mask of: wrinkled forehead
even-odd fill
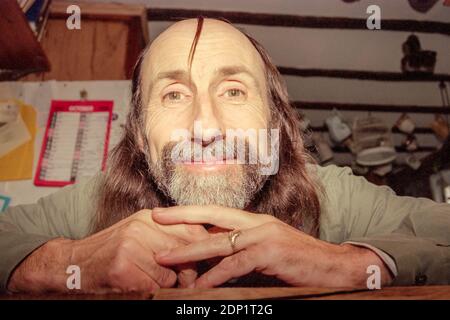
[[[265,69],[264,64],[257,50],[245,35],[228,23],[219,20],[205,19],[192,62],[191,68],[189,70],[189,56],[197,29],[198,22],[195,18],[179,22],[173,25],[161,34],[151,45],[144,58],[141,70],[142,92],[144,101],[147,101],[148,91],[159,75],[176,70],[182,70],[190,72],[193,81],[201,79],[206,81],[208,77],[220,69],[232,66],[247,70],[257,79],[261,82],[260,86],[265,86]]]

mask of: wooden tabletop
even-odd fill
[[[417,299],[420,300],[428,299],[445,300],[450,300],[450,286],[421,286],[415,287],[412,286],[408,287],[389,287],[379,290],[336,288],[228,288],[200,289],[162,289],[158,291],[153,295],[149,294],[114,294],[102,295],[80,294],[52,294],[42,295],[14,294],[0,295],[0,300],[22,300],[26,299],[51,300],[129,300],[127,299],[137,300],[219,300],[278,299],[300,299],[363,300]]]

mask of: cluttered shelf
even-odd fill
[[[435,106],[413,105],[401,105],[385,104],[353,103],[329,102],[296,101],[292,101],[291,104],[299,110],[331,110],[335,109],[349,111],[362,111],[377,112],[400,113],[408,112],[409,113],[439,114],[450,115],[450,108],[443,106]]]
[[[2,14],[0,17],[0,30],[8,30],[8,32],[0,32],[0,80],[12,80],[17,79],[29,73],[47,71],[50,69],[50,64],[46,55],[39,42],[43,35],[48,16],[51,0],[2,0],[0,3],[0,11],[8,15]]]

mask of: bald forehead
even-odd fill
[[[201,78],[201,72],[213,69],[217,71],[227,69],[245,70],[256,77],[264,77],[264,64],[258,52],[246,36],[230,24],[219,20],[205,19],[193,60],[191,72],[196,73]],[[163,74],[167,74],[173,72],[188,71],[189,54],[193,43],[198,23],[196,19],[189,19],[174,24],[153,41],[144,59],[141,71],[143,89],[147,88]]]
[[[202,53],[202,50],[211,50],[211,46],[217,49],[228,46],[244,59],[255,59],[258,63],[259,54],[244,34],[230,24],[222,21],[211,19],[205,19],[196,52]],[[194,38],[197,28],[198,23],[197,19],[190,19],[175,23],[160,35],[155,40],[150,47],[148,58],[149,62],[160,62],[165,60],[165,54],[169,53],[182,55],[188,57]],[[172,51],[177,48],[176,52]]]

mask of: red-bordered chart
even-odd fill
[[[89,177],[101,170],[105,171],[112,117],[113,101],[69,101],[53,100],[51,106],[34,182],[38,186],[63,186],[74,183],[83,177]]]

